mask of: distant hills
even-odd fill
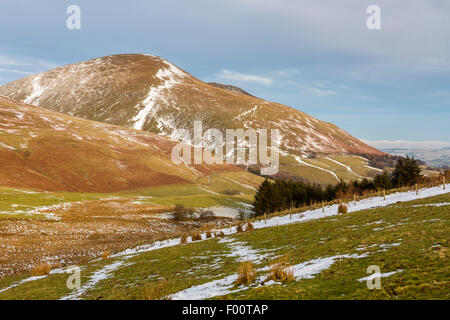
[[[443,147],[441,148],[432,148],[428,149],[420,148],[386,148],[381,150],[385,152],[394,155],[405,156],[409,156],[421,160],[425,162],[427,166],[433,167],[437,167],[450,166],[450,147]]]

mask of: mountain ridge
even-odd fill
[[[223,88],[219,88],[202,81],[163,58],[145,54],[122,54],[97,58],[56,68],[39,74],[26,77],[1,86],[0,94],[18,101],[35,105],[68,115],[133,129],[147,131],[175,139],[174,132],[178,129],[184,129],[193,134],[194,121],[201,121],[203,130],[212,128],[219,129],[224,134],[227,129],[280,130],[280,165],[278,177],[300,179],[323,184],[337,182],[340,178],[335,174],[342,166],[336,165],[325,159],[320,163],[314,158],[345,155],[365,156],[369,159],[386,156],[386,154],[364,143],[332,123],[322,121],[294,108]],[[371,173],[364,170],[364,175],[372,176],[375,171]],[[347,178],[360,178],[360,175],[352,175]],[[361,161],[357,160],[359,166],[366,166]],[[250,169],[260,170],[257,164]]]
[[[293,108],[250,96],[244,96],[231,91],[220,90],[207,84],[162,58],[150,55],[123,54],[103,57],[61,67],[36,75],[26,77],[0,87],[0,94],[22,102],[38,105],[71,115],[89,119],[158,133],[170,136],[174,128],[191,128],[193,120],[202,120],[207,124],[203,127],[220,128],[278,128],[284,137],[281,149],[303,157],[311,153],[335,154],[358,153],[383,154],[382,152],[365,144],[331,123],[321,121]]]
[[[257,97],[240,88],[236,86],[232,85],[223,84],[215,82],[208,82],[207,84],[211,85],[215,87],[229,91],[246,95],[256,98],[258,98]]]

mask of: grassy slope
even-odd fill
[[[244,170],[232,165],[205,164],[180,166],[174,164],[171,158],[171,150],[177,143],[166,138],[151,133],[114,126],[73,117],[42,108],[23,104],[0,97],[0,185],[18,188],[54,191],[87,192],[114,192],[167,185],[190,184],[217,172],[244,172]]]
[[[417,206],[412,205],[450,202],[450,193],[445,195],[398,204],[389,207],[366,210],[343,216],[338,216],[296,224],[257,230],[231,237],[263,252],[288,255],[292,265],[316,258],[332,256],[338,254],[373,253],[367,257],[360,259],[343,259],[313,278],[285,284],[248,289],[222,298],[245,299],[398,299],[449,299],[448,241],[450,206]],[[191,286],[222,278],[236,272],[239,262],[232,257],[227,256],[231,249],[224,243],[219,243],[217,239],[173,247],[140,254],[127,261],[129,265],[116,270],[114,277],[100,282],[94,290],[88,291],[84,298],[100,298],[104,299],[119,298],[142,298],[146,289],[159,286],[162,294],[173,293]],[[61,274],[28,283],[0,294],[0,299],[56,299],[69,292],[64,283],[68,275]],[[356,280],[367,276],[366,267],[374,264],[380,266],[382,272],[390,272],[401,268],[405,271],[382,279],[382,290],[368,290],[365,283]],[[82,284],[96,270],[107,264],[113,263],[113,258],[90,263],[82,270]],[[21,277],[0,279],[0,288],[6,287]],[[401,244],[381,252],[379,244]],[[268,265],[265,260],[258,267]]]
[[[332,159],[341,163],[341,165],[328,159],[321,157],[313,159],[302,158],[302,161],[314,166],[333,172],[340,179],[347,181],[356,180],[362,177],[372,176],[378,173],[378,171],[367,167],[368,161],[358,156],[346,155],[330,156],[328,157]],[[300,164],[291,156],[280,156],[280,166],[282,171],[295,176],[304,178],[304,179],[324,185],[329,184],[334,184],[338,182],[335,176],[331,173],[311,166]],[[347,165],[352,169],[349,171],[342,165]]]
[[[237,208],[241,207],[240,203],[250,204],[253,200],[253,196],[255,191],[263,180],[262,178],[247,172],[227,172],[214,174],[197,181],[193,184],[173,186],[164,186],[134,191],[131,194],[138,194],[144,196],[150,196],[154,198],[141,200],[145,203],[152,203],[162,205],[172,205],[181,203],[189,207],[203,207],[224,206]],[[237,195],[225,195],[226,190],[237,192]]]
[[[60,192],[43,192],[0,187],[0,219],[5,219],[18,218],[22,219],[33,218],[46,218],[42,215],[33,213],[34,210],[40,207],[54,205],[67,202],[84,201],[115,197],[128,198],[139,198],[140,203],[172,206],[179,203],[183,204],[187,207],[199,208],[221,206],[236,208],[242,207],[243,203],[250,204],[253,198],[254,190],[261,183],[262,178],[247,172],[225,172],[221,173],[217,173],[203,179],[199,179],[196,183],[168,186],[161,186],[117,193],[82,193]],[[232,196],[222,193],[226,190],[231,190],[241,193]]]
[[[32,188],[43,190],[61,190],[75,192],[115,192],[164,185],[181,185],[196,182],[203,184],[202,179],[209,182],[207,176],[219,172],[227,172],[239,178],[244,171],[234,166],[222,165],[208,165],[176,166],[171,162],[170,153],[175,143],[163,137],[148,133],[81,119],[34,106],[22,104],[5,98],[0,98],[0,185],[27,189]],[[322,169],[300,164],[291,156],[282,156],[280,160],[280,171],[291,175],[322,184],[336,183],[338,181],[331,172],[345,180],[358,179],[357,175],[346,170],[343,166],[324,158],[310,159],[302,159],[307,163]],[[370,173],[363,158],[351,156],[341,156],[342,161],[354,166],[357,173],[360,167],[365,167],[363,175]],[[256,181],[256,176],[249,180]],[[219,193],[224,190],[214,189]]]
[[[43,206],[52,206],[61,203],[79,201],[100,199],[100,198],[114,195],[110,194],[78,193],[58,192],[41,192],[26,190],[21,190],[10,188],[0,187],[0,219],[21,218],[39,218],[40,214],[26,213]]]
[[[359,175],[364,176],[368,176],[366,175],[372,176],[375,172],[375,174],[380,172],[380,170],[369,167],[367,166],[369,165],[367,160],[359,156],[353,156],[338,155],[334,156],[330,156],[330,159],[331,158],[346,165],[350,166],[353,171]]]

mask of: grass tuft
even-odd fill
[[[285,256],[283,256],[273,261],[270,265],[269,270],[269,274],[267,280],[271,280],[275,281],[286,282],[292,281],[294,280],[292,267],[290,266],[289,259]]]
[[[107,250],[103,252],[101,256],[103,260],[109,259],[108,258],[110,255],[110,251]]]
[[[246,231],[250,231],[254,230],[254,227],[250,220],[248,220],[246,224]]]
[[[192,230],[191,233],[191,237],[192,241],[197,241],[202,240],[202,238],[200,232],[197,230]]]
[[[254,269],[253,265],[251,261],[245,261],[241,263],[241,264],[238,268],[238,278],[236,284],[239,285],[243,284],[244,285],[248,285],[254,282],[256,278],[256,273]]]
[[[347,214],[348,210],[348,208],[346,204],[340,204],[338,207],[338,214]]]
[[[48,264],[42,264],[33,268],[32,272],[32,276],[41,276],[48,275],[50,272],[52,268],[52,266]]]
[[[185,244],[187,243],[188,235],[189,234],[183,233],[181,236],[180,244]]]
[[[163,298],[167,295],[168,289],[167,280],[160,280],[156,286],[150,286],[152,287],[147,286],[144,288],[142,296],[142,300],[167,300],[167,298]]]

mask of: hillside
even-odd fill
[[[247,95],[252,97],[256,97],[254,96],[242,89],[238,87],[231,85],[227,85],[214,82],[209,82],[208,84],[218,88],[241,94]]]
[[[155,134],[77,118],[42,108],[19,103],[0,96],[0,185],[18,188],[80,192],[108,192],[139,189],[169,185],[191,185],[195,183],[207,183],[209,175],[235,172],[243,176],[252,175],[233,165],[209,165],[175,166],[171,160],[171,150],[175,142]]]
[[[20,276],[0,279],[0,299],[219,299],[447,299],[449,286],[447,265],[450,198],[448,190],[443,190],[441,186],[419,190],[419,196],[413,191],[392,193],[386,197],[373,197],[349,204],[349,215],[336,215],[337,205],[326,206],[324,213],[319,208],[253,222],[255,230],[236,234],[236,227],[222,229],[226,236],[207,239],[203,232],[203,240],[180,245],[180,237],[117,252],[107,259],[93,261],[82,266],[81,289],[70,291],[66,286],[67,273],[65,268],[51,270],[50,275],[38,277]],[[275,281],[267,279],[270,263],[281,256],[287,257],[293,274],[292,281]],[[247,285],[236,285],[238,267],[244,261],[251,261],[257,273],[255,281]],[[366,285],[367,269],[371,265],[379,265],[381,273],[381,290],[369,290]]]
[[[331,123],[321,121],[293,108],[238,92],[227,87],[219,88],[203,82],[160,57],[137,54],[122,54],[94,59],[84,62],[61,67],[36,75],[29,76],[0,87],[0,93],[13,99],[32,104],[70,115],[115,125],[171,136],[175,128],[184,128],[192,131],[194,121],[199,120],[203,121],[203,128],[234,129],[240,128],[269,129],[279,129],[281,134],[281,172],[309,180],[308,176],[327,176],[319,180],[331,183],[336,181],[334,168],[324,170],[305,164],[304,160],[311,155],[317,156],[363,154],[379,156],[383,153],[365,144]],[[297,168],[308,171],[305,175],[297,170],[287,169],[294,161]]]

